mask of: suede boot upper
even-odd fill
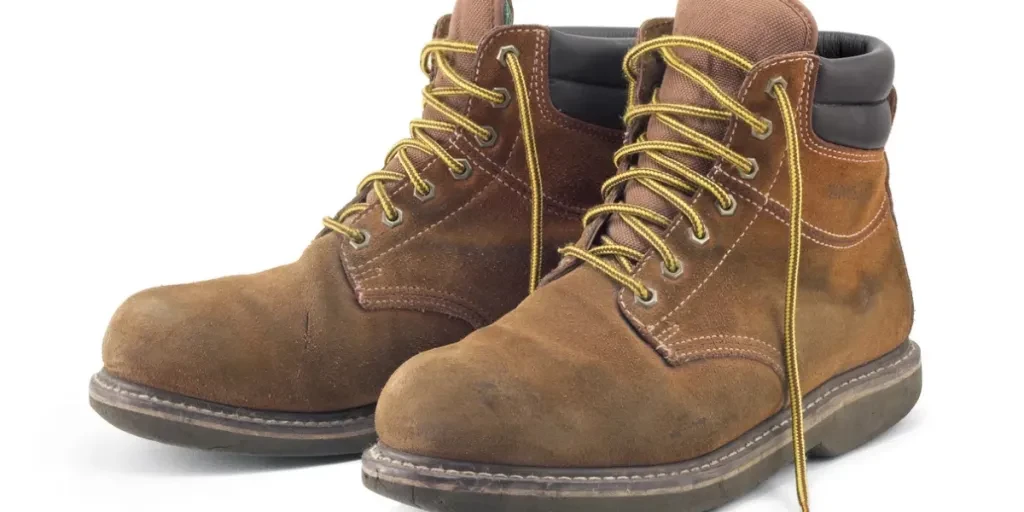
[[[660,42],[673,53],[641,52],[631,72],[634,80],[627,146],[618,154],[619,176],[605,187],[606,204],[594,212],[581,239],[546,283],[512,312],[457,344],[416,356],[397,371],[383,391],[376,421],[382,445],[403,453],[455,461],[546,468],[612,468],[677,463],[708,454],[740,436],[791,404],[787,339],[795,341],[801,388],[808,393],[833,377],[888,354],[908,338],[914,309],[888,187],[888,165],[883,147],[895,109],[890,51],[877,40],[842,34],[819,35],[813,17],[795,0],[681,0],[676,20],[655,20],[642,27],[640,45]],[[787,337],[787,281],[795,279],[795,333]],[[796,251],[791,223],[795,198],[803,198],[797,217]],[[716,89],[740,106],[728,107],[708,90]],[[875,124],[853,122],[874,117],[880,109],[884,117]],[[866,72],[850,71],[868,61]]]

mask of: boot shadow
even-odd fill
[[[78,455],[81,464],[97,471],[115,474],[144,474],[156,476],[197,476],[246,474],[293,470],[358,461],[362,454],[321,457],[264,457],[193,449],[167,445],[134,437],[120,432],[111,431],[88,441],[78,443]]]

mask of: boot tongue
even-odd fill
[[[815,50],[817,43],[817,26],[808,10],[797,0],[679,0],[673,31],[673,35],[697,37],[715,42],[755,63],[773,56]],[[741,70],[700,50],[676,49],[677,54],[683,61],[709,76],[726,94],[736,97],[746,74]],[[666,68],[658,98],[663,103],[703,106],[717,109],[721,107],[704,89],[674,69]],[[671,205],[645,187],[631,182],[625,190],[625,202],[646,207],[670,217],[675,213]],[[727,123],[696,118],[679,118],[681,122],[717,140],[724,140]],[[617,217],[610,224],[609,233],[616,241],[641,250],[647,245]],[[647,139],[680,141],[678,135],[656,119],[651,119],[647,129]],[[707,174],[713,162],[682,155],[670,155],[694,170]],[[649,157],[641,156],[640,167],[658,167]]]
[[[477,44],[493,29],[500,26],[513,24],[513,10],[511,0],[457,0],[449,24],[448,39],[466,43]],[[468,78],[475,60],[474,55],[464,54],[452,56],[452,64],[458,72]]]
[[[499,26],[510,25],[513,21],[513,9],[511,0],[456,0],[449,27],[448,38],[452,40],[471,43],[477,43],[491,30]]]
[[[511,0],[457,0],[449,21],[447,40],[477,45],[495,28],[513,23],[513,9]],[[455,71],[462,77],[470,81],[474,81],[477,55],[467,53],[448,53],[447,58]],[[448,105],[463,114],[468,106],[469,97],[459,95],[441,99]],[[409,156],[418,169],[431,159],[429,155],[414,150],[409,152]],[[454,85],[449,77],[439,72],[434,80],[434,87],[444,87]],[[424,111],[424,119],[443,121],[449,121],[432,108],[426,107]],[[392,165],[394,171],[401,168]]]

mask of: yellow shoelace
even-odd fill
[[[764,140],[772,134],[772,123],[752,112],[726,93],[708,76],[680,59],[673,49],[684,48],[703,51],[748,73],[753,69],[754,63],[713,42],[693,37],[667,36],[640,44],[628,53],[624,62],[624,70],[630,82],[630,105],[625,116],[626,124],[643,117],[654,117],[688,142],[652,141],[643,136],[619,150],[615,156],[616,166],[625,159],[644,154],[661,168],[631,167],[606,181],[602,191],[605,196],[624,187],[627,182],[639,183],[671,204],[685,216],[691,227],[691,238],[698,244],[706,243],[710,235],[697,210],[674,191],[681,191],[689,195],[703,190],[715,198],[720,215],[733,215],[737,201],[722,186],[669,155],[675,153],[728,164],[736,168],[742,178],[752,179],[759,170],[755,160],[744,157],[723,144],[680,122],[677,117],[690,116],[727,122],[735,118],[750,126],[755,136]],[[784,340],[788,390],[792,419],[792,432],[798,500],[803,511],[809,511],[806,477],[806,452],[803,421],[803,399],[799,375],[796,330],[796,310],[802,231],[802,177],[796,119],[787,91],[787,83],[780,77],[771,80],[765,92],[777,101],[785,127],[789,166],[791,204],[789,250],[785,308]],[[632,105],[637,79],[634,72],[641,57],[650,52],[658,52],[666,65],[697,83],[715,99],[723,109],[712,109],[699,106],[662,104],[657,101],[657,93],[649,105]],[[599,244],[587,250],[571,245],[560,250],[562,254],[577,258],[591,265],[632,291],[639,303],[651,305],[657,300],[656,293],[633,275],[635,264],[643,258],[643,253],[604,236]],[[682,274],[682,264],[665,242],[650,226],[666,230],[672,222],[670,218],[642,206],[616,202],[603,204],[590,210],[583,219],[584,225],[614,213],[641,237],[661,258],[664,273],[670,276]]]
[[[492,127],[482,126],[458,112],[444,102],[443,97],[467,96],[489,102],[497,106],[507,106],[513,99],[506,89],[490,89],[484,88],[460,76],[446,58],[446,54],[477,54],[478,45],[444,40],[436,40],[427,44],[421,54],[420,63],[421,71],[430,79],[435,71],[446,76],[452,85],[443,87],[427,86],[423,92],[424,103],[440,113],[447,121],[418,119],[410,123],[411,136],[398,142],[389,152],[385,160],[385,167],[394,158],[398,158],[404,173],[385,170],[377,171],[366,176],[357,187],[357,194],[367,193],[371,187],[381,206],[383,223],[393,227],[401,223],[404,214],[394,203],[387,193],[386,184],[409,179],[415,196],[423,202],[435,196],[435,186],[422,177],[409,158],[408,151],[414,149],[436,157],[446,165],[455,179],[467,179],[472,172],[471,163],[466,159],[455,158],[430,136],[429,132],[457,133],[460,128],[474,137],[481,146],[488,146],[496,143],[498,135]],[[514,85],[529,176],[531,192],[531,237],[529,291],[533,291],[539,282],[542,266],[543,190],[526,78],[519,60],[519,52],[512,46],[502,47],[498,55],[499,62],[509,69]],[[370,208],[370,204],[361,202],[350,205],[333,216],[322,219],[325,228],[346,236],[355,247],[365,246],[369,241],[369,232],[345,224],[345,220]]]

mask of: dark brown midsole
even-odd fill
[[[363,454],[364,479],[369,487],[399,500],[411,488],[443,493],[530,497],[548,499],[636,498],[645,496],[686,495],[711,486],[729,487],[729,479],[750,480],[734,487],[744,489],[756,484],[745,472],[756,473],[759,482],[790,461],[791,432],[789,414],[786,409],[735,441],[704,457],[675,464],[647,467],[592,469],[557,469],[478,464],[444,460],[402,453],[378,444]],[[899,421],[913,406],[920,392],[920,349],[913,341],[907,341],[892,353],[830,381],[805,397],[805,422],[809,451],[813,455],[833,456],[862,444]],[[709,496],[706,503],[720,502],[731,496]]]
[[[196,399],[132,383],[100,371],[90,381],[90,400],[97,411],[112,424],[132,434],[166,443],[201,448],[269,455],[333,455],[345,453],[358,453],[360,444],[365,447],[375,437],[373,412],[375,405],[328,413],[297,413],[251,410]]]

